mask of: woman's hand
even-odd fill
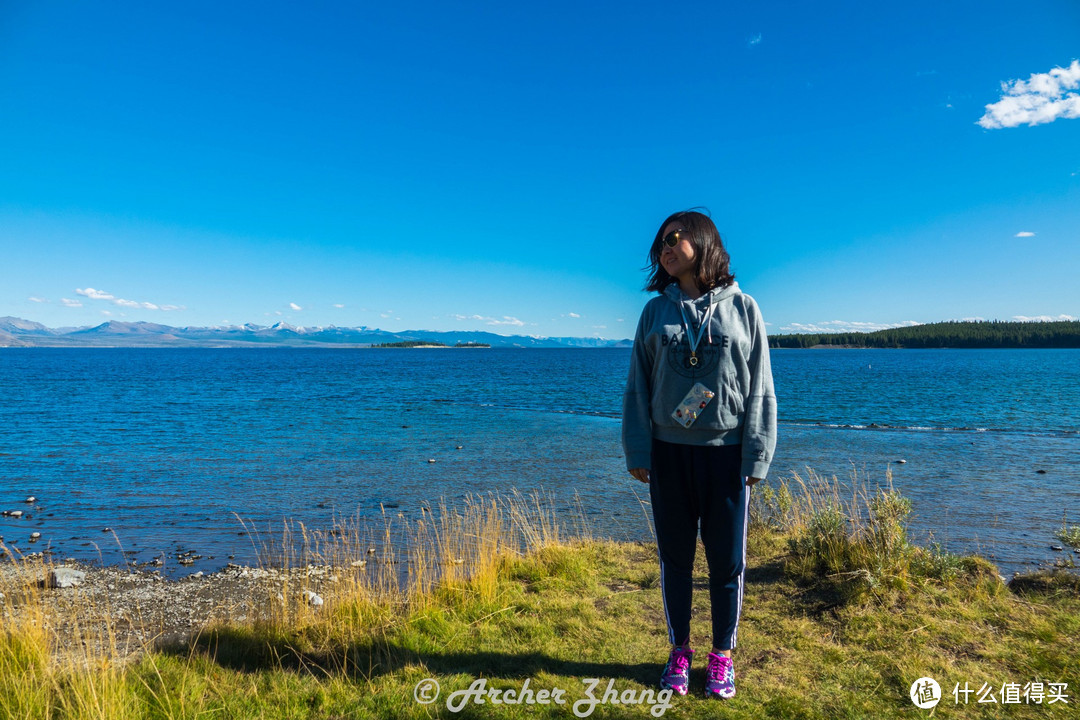
[[[747,477],[746,482],[746,487],[750,487],[763,479],[761,478],[751,477]]]
[[[630,474],[636,479],[643,483],[649,484],[650,480],[649,471],[647,468],[634,468],[629,470]]]

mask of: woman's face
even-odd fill
[[[669,247],[666,243],[661,245],[660,264],[669,275],[680,280],[688,279],[692,280],[695,269],[696,249],[680,223],[673,222],[664,227],[662,237],[667,238],[671,232],[682,231],[674,247]]]

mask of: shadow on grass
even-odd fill
[[[161,644],[157,651],[176,657],[202,656],[227,669],[248,673],[279,669],[306,673],[343,675],[368,679],[421,663],[432,672],[443,674],[463,673],[472,676],[533,677],[540,671],[568,676],[619,678],[650,685],[654,683],[663,658],[659,656],[640,663],[607,663],[565,659],[538,652],[517,653],[493,651],[458,652],[420,652],[391,640],[374,639],[317,652],[301,649],[302,640],[290,634],[253,628],[210,628],[194,638]],[[746,584],[756,587],[789,587],[793,591],[788,597],[793,611],[811,616],[820,615],[841,604],[842,596],[829,585],[797,586],[786,577],[782,557],[747,567]],[[695,577],[695,585],[707,592],[707,579]]]
[[[288,639],[245,629],[221,628],[209,630],[187,642],[166,644],[158,648],[158,652],[178,657],[202,656],[227,669],[247,673],[281,670],[322,675],[341,675],[368,680],[420,663],[433,673],[525,679],[542,672],[569,676],[619,678],[651,685],[656,679],[660,661],[636,664],[591,662],[556,658],[542,653],[476,652],[421,652],[390,642],[360,642],[332,652],[316,653],[300,651]]]
[[[748,587],[766,587],[778,589],[788,586],[793,590],[784,594],[791,607],[791,611],[808,617],[817,618],[845,604],[849,598],[837,584],[830,582],[796,583],[785,573],[783,556],[755,565],[751,565],[746,569],[745,582]]]

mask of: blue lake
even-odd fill
[[[205,557],[188,569],[167,564],[167,574],[217,569],[232,555],[237,562],[255,562],[255,545],[242,524],[272,533],[287,517],[314,529],[329,529],[336,518],[357,516],[377,521],[386,506],[408,518],[443,498],[451,504],[473,493],[543,490],[558,511],[583,511],[593,533],[631,540],[651,536],[641,502],[648,494],[625,473],[619,440],[621,396],[630,354],[626,349],[345,350],[347,349],[4,349],[0,357],[0,510],[23,510],[30,518],[0,518],[0,536],[24,552],[49,548],[58,556],[123,563],[119,543],[137,562],[190,549]],[[814,471],[844,479],[855,469],[877,484],[891,467],[895,486],[913,500],[912,534],[924,542],[931,534],[953,551],[977,551],[994,559],[1006,574],[1060,556],[1049,548],[1064,517],[1080,524],[1080,350],[774,350],[772,355],[781,419],[779,446],[771,477]],[[40,543],[27,544],[33,531],[43,534]],[[34,507],[21,502],[31,494],[39,499]]]

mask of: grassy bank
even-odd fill
[[[480,501],[392,531],[413,538],[413,549],[395,555],[389,546],[371,547],[348,528],[314,540],[311,544],[340,571],[321,608],[305,601],[303,574],[268,581],[253,619],[218,622],[184,642],[155,647],[127,664],[112,660],[105,644],[59,636],[30,571],[20,587],[7,587],[0,636],[0,718],[283,718],[574,717],[575,703],[586,698],[587,678],[600,680],[591,693],[601,700],[610,684],[621,703],[595,704],[590,717],[651,717],[666,707],[654,686],[667,651],[655,549],[649,545],[566,538],[542,504],[515,498]],[[815,718],[927,717],[909,698],[910,685],[923,675],[937,679],[945,696],[933,714],[942,717],[1071,717],[1080,703],[1080,666],[1074,643],[1080,632],[1080,584],[1070,572],[1049,573],[1007,586],[988,561],[912,546],[905,537],[908,502],[895,492],[857,484],[855,490],[813,476],[789,479],[756,489],[744,607],[736,659],[738,696],[724,703],[702,699],[703,659],[695,663],[691,697],[672,699],[664,717]],[[490,688],[520,691],[564,690],[547,704],[465,704],[459,713],[447,710],[447,697],[481,680]],[[1002,684],[1068,683],[1069,704],[1001,704]],[[692,641],[706,650],[709,611],[704,560],[700,558]],[[976,692],[987,682],[998,695],[998,704],[978,704],[978,691],[956,706],[951,690],[965,683]],[[429,678],[439,683],[439,699],[429,705],[416,701],[417,685]],[[431,686],[421,686],[421,699],[431,697]]]

